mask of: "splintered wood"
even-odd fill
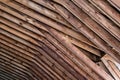
[[[119,4],[120,0],[0,0],[0,80],[120,80],[120,6]]]

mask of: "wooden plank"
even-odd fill
[[[90,29],[94,32],[108,44],[116,50],[120,55],[119,51],[120,53],[120,49],[118,48],[120,48],[120,44],[118,40],[112,36],[104,29],[90,18],[86,13],[81,10],[83,9],[80,9],[71,2],[72,1],[66,0],[61,1],[63,0],[53,0],[56,2],[62,5],[69,11],[74,15],[81,21]]]
[[[66,55],[69,59],[67,59],[67,63],[68,61],[70,62],[69,59],[73,62],[75,63],[71,65],[73,66],[73,68],[75,68],[79,73],[86,77],[87,79],[93,80],[94,78],[97,79],[97,76],[99,78],[98,75],[96,73],[92,72],[92,70],[88,67],[83,62],[74,55],[61,44],[58,41],[56,41],[56,39],[54,39],[54,37],[50,37],[50,35],[49,34],[45,34],[48,39],[50,42],[53,43],[53,45],[55,45],[58,49],[64,53],[64,59]],[[81,71],[81,68],[83,71]],[[86,72],[85,74],[84,72]],[[79,67],[77,68],[77,67]],[[85,71],[83,72],[83,71]],[[60,55],[60,54],[59,54]],[[70,63],[71,64],[71,63]],[[77,66],[76,66],[77,65]],[[91,73],[92,72],[92,73]],[[89,76],[90,75],[90,76]],[[91,78],[92,77],[92,78]]]
[[[82,34],[79,33],[79,34],[71,29],[67,28],[66,26],[63,25],[61,25],[51,20],[49,18],[47,18],[36,13],[26,9],[23,9],[24,11],[22,11],[22,13],[28,14],[27,15],[31,16],[31,17],[35,18],[37,20],[41,21],[42,22],[58,30],[60,30],[61,32],[66,33],[71,36],[74,37],[80,40],[80,41],[83,41],[86,42],[86,43],[91,44],[93,45],[93,43],[92,43],[84,36]],[[10,2],[11,4],[10,5],[12,7],[18,10],[19,11],[21,12],[21,10],[18,9],[20,6],[19,6]],[[6,14],[1,14],[2,16]],[[39,24],[37,24],[39,27],[38,28],[40,27]],[[35,16],[32,16],[32,15],[35,15]],[[28,18],[28,19],[31,19],[31,18]],[[22,10],[22,7],[21,7]],[[11,5],[11,4],[13,4]],[[9,11],[9,9],[8,10]],[[29,13],[31,13],[29,14]],[[17,16],[17,15],[16,15]],[[20,17],[19,17],[20,18]],[[31,20],[30,20],[31,21]],[[33,22],[34,23],[34,22]],[[39,23],[39,22],[38,22]],[[36,23],[35,24],[36,24]]]
[[[77,29],[77,31],[81,33],[86,36],[90,41],[91,39],[91,43],[92,42],[96,45],[97,45],[99,49],[100,49],[106,53],[110,54],[110,55],[115,58],[113,59],[117,59],[115,60],[120,63],[120,59],[119,61],[120,57],[116,51],[115,51],[106,43],[93,32],[87,27],[77,19],[71,14],[62,7],[58,5],[54,4],[53,3],[53,8],[54,6],[56,10],[60,13],[61,13],[62,16],[70,23]],[[63,15],[63,13],[67,15],[67,16],[71,16],[69,18]]]
[[[118,0],[106,0],[111,4],[119,11],[120,11],[120,4],[119,6],[120,1]]]
[[[115,61],[112,57],[107,54],[101,59],[106,66],[107,68],[115,79],[116,80],[120,80],[120,66],[115,65],[118,64],[120,65],[120,64]]]
[[[55,73],[51,74],[51,72],[49,71],[50,69],[48,70],[48,67],[40,59],[38,63],[36,60],[34,60],[33,59],[25,55],[25,54],[22,53],[20,54],[20,51],[19,51],[15,49],[10,45],[11,47],[8,46],[7,45],[3,45],[1,44],[1,47],[2,47],[10,51],[10,52],[14,53],[13,55],[19,55],[16,57],[19,58],[20,60],[24,62],[21,64],[26,65],[27,62],[27,65],[30,65],[32,69],[33,67],[36,68],[34,70],[36,70],[37,69],[37,72],[39,72],[39,69],[41,69],[44,70],[47,74],[49,74],[53,79],[60,79],[55,76],[56,75]],[[53,74],[55,74],[54,76]],[[34,65],[34,66],[31,66]],[[47,67],[47,70],[46,67]],[[35,66],[37,66],[35,67]],[[39,73],[38,74],[39,75]],[[53,71],[52,71],[53,72]]]
[[[64,68],[61,68],[61,66],[56,63],[55,61],[53,61],[53,58],[52,61],[50,61],[50,57],[49,57],[49,60],[48,59],[46,59],[46,55],[45,55],[46,53],[42,53],[44,56],[39,57],[44,61],[49,64],[52,65],[54,64],[56,67],[55,69],[52,69],[55,70],[56,69],[57,70],[56,68],[58,68],[60,70],[63,69],[62,71],[65,71]],[[36,56],[39,56],[39,55],[37,55],[37,53],[33,53],[31,52],[34,55],[36,54]],[[25,52],[27,55],[31,53]],[[23,46],[22,47],[18,47],[24,49],[24,48],[22,48]],[[66,71],[67,74],[70,74]],[[10,42],[10,39],[9,39],[9,42]],[[57,71],[57,72],[60,72],[60,71]],[[63,74],[63,73],[60,73]],[[29,50],[30,51],[30,50]],[[36,57],[37,58],[37,57]],[[47,62],[46,61],[47,61]],[[63,75],[62,76],[63,76]]]
[[[38,68],[33,66],[30,62],[29,63],[26,63],[26,62],[22,62],[22,60],[19,58],[19,56],[16,57],[16,54],[10,54],[10,53],[14,53],[14,52],[12,52],[10,50],[8,50],[2,47],[1,51],[4,52],[5,54],[10,54],[12,57],[15,57],[17,60],[15,60],[18,63],[28,68],[27,68],[31,74],[35,75],[33,77],[39,78],[41,72],[41,74],[44,74],[45,75],[44,77],[48,78],[48,79],[50,79],[50,80],[54,78],[51,77],[50,76],[45,76],[48,75],[44,70],[41,69],[40,70],[37,69]],[[33,69],[33,67],[35,68]],[[19,62],[20,62],[20,63]],[[22,63],[21,62],[22,62]],[[29,63],[30,63],[30,64]],[[49,77],[50,77],[50,78]]]
[[[16,73],[18,72],[21,73],[21,75],[23,75],[24,77],[26,77],[26,78],[28,77],[32,79],[32,78],[34,79],[33,76],[32,76],[28,73],[29,71],[28,70],[26,71],[26,69],[24,67],[19,66],[20,64],[15,62],[15,63],[13,59],[11,59],[12,57],[8,56],[6,53],[0,51],[0,55],[1,57],[0,58],[2,58],[2,59],[7,58],[7,59],[5,59],[5,60],[10,67],[14,68],[17,71]],[[3,55],[3,58],[2,58]],[[7,60],[7,61],[6,61]]]
[[[97,7],[100,11],[108,17],[115,23],[120,27],[120,21],[119,23],[120,19],[120,14],[108,4],[107,0],[94,0],[96,1],[92,0],[89,0],[93,5]],[[114,1],[115,3],[120,2],[119,0],[115,1],[117,0]]]
[[[120,29],[119,29],[117,25],[116,27],[116,25],[112,23],[113,22],[103,16],[95,7],[91,5],[86,1],[84,0],[85,1],[77,0],[73,0],[73,1],[80,9],[81,7],[83,11],[87,13],[85,14],[87,14],[98,23],[109,32],[115,37],[119,40],[120,40],[120,35],[119,37],[120,33]]]
[[[104,79],[108,80],[106,79],[112,80],[114,79],[101,68],[99,67],[94,63],[87,57],[85,56],[87,55],[85,55],[77,48],[70,43],[63,37],[59,34],[58,35],[58,31],[57,33],[56,30],[49,28],[48,29],[53,36],[54,34],[54,37],[60,41],[61,43],[62,41],[62,44],[74,54],[77,56],[79,56],[77,57],[81,60],[89,67],[99,75]],[[99,79],[101,80],[101,78]],[[97,68],[94,68],[95,67]]]
[[[38,42],[37,45],[39,45]],[[25,52],[26,53],[27,55],[27,52]],[[53,53],[52,51],[51,53]],[[11,31],[10,30],[10,32],[11,32]],[[19,37],[19,34],[18,35]],[[24,38],[24,37],[23,36],[23,38]],[[32,42],[31,41],[31,43],[32,43]],[[15,48],[15,47],[14,46],[14,48]],[[28,55],[29,55],[30,54],[28,54]],[[54,54],[53,55],[54,57]],[[67,74],[68,74],[68,73],[67,72]],[[71,76],[72,78],[72,75]]]
[[[56,21],[58,21],[58,22],[63,24],[71,28],[71,26],[67,21],[63,19],[64,18],[54,12],[46,8],[31,1],[25,0],[14,0],[19,3],[20,3],[29,8],[42,14]]]
[[[43,36],[42,32],[40,35],[37,35],[28,30],[23,28],[20,26],[13,23],[3,18],[0,18],[0,22],[1,22],[5,24],[7,23],[7,25],[8,25],[13,28],[27,35],[28,35],[36,39],[39,40],[40,35]],[[76,45],[88,51],[89,51],[94,54],[98,56],[101,56],[100,51],[98,49],[95,49],[94,47],[92,47],[80,41],[70,37],[68,37],[69,41]],[[38,29],[37,31],[41,32]],[[65,36],[65,34],[62,35]],[[19,27],[19,28],[18,28]],[[62,34],[62,33],[61,33]],[[44,36],[45,37],[45,36]],[[41,41],[41,40],[40,41]]]

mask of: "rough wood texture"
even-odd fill
[[[118,5],[119,0],[0,0],[0,80],[115,80],[113,79],[120,80],[120,72],[117,68],[115,63],[120,64],[120,13],[119,15],[120,8],[119,3]]]
[[[106,66],[115,79],[118,80],[120,79],[120,72],[119,65],[117,65],[118,63],[112,58],[108,55],[106,54],[102,59],[103,62]]]

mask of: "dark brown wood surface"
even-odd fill
[[[0,0],[0,80],[110,80],[119,79],[119,71],[112,62],[109,63],[106,62],[109,58],[120,65],[120,15],[119,10],[120,12],[119,0]],[[112,67],[109,68],[108,64]],[[110,57],[106,57],[107,54]]]

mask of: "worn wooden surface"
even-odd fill
[[[120,64],[120,11],[119,0],[0,0],[0,80],[115,80],[120,80],[120,71],[116,68],[115,63]],[[106,62],[109,60],[111,62]]]

